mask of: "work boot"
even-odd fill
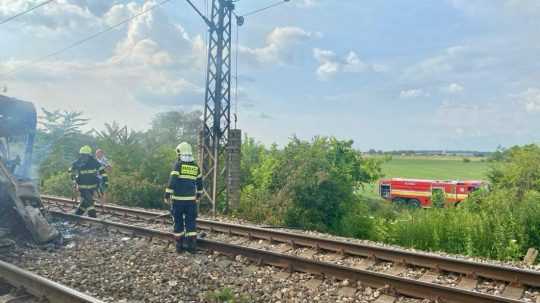
[[[97,213],[95,209],[90,210],[88,212],[88,216],[92,218],[97,218]]]
[[[84,214],[84,212],[81,208],[77,208],[74,214],[78,216],[80,216]]]
[[[177,239],[176,244],[176,252],[178,253],[182,253],[184,252],[183,241],[184,243],[183,238],[184,237]]]
[[[192,254],[196,253],[197,247],[196,241],[196,237],[189,237],[187,240],[187,248],[188,252],[192,253]]]

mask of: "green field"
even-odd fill
[[[464,162],[462,158],[454,157],[455,158],[447,157],[443,158],[431,157],[394,157],[389,161],[384,163],[382,167],[385,179],[394,177],[409,178],[444,180],[485,180],[489,163],[478,160],[474,160],[470,162]],[[366,195],[373,198],[378,197],[377,188],[376,184],[369,184],[363,191]]]
[[[461,158],[451,159],[439,159],[413,158],[395,157],[391,160],[383,164],[383,172],[386,177],[421,178],[427,179],[450,180],[464,180],[469,179],[482,180],[486,178],[485,174],[488,169],[488,163],[480,161],[463,162]]]

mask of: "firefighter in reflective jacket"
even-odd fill
[[[182,252],[185,244],[188,251],[193,252],[196,250],[196,235],[197,202],[202,194],[202,176],[199,168],[194,161],[192,151],[191,145],[185,142],[183,142],[177,146],[176,151],[178,158],[170,175],[168,187],[165,192],[165,203],[172,204],[171,209],[171,213],[174,218],[174,232],[177,239],[176,248],[177,252]]]
[[[97,175],[104,173],[100,163],[92,156],[92,151],[91,146],[82,146],[79,152],[79,157],[72,165],[70,169],[71,177],[80,193],[81,201],[75,213],[77,215],[82,215],[87,212],[89,216],[94,218],[97,216],[94,206],[94,199],[93,201],[94,194],[98,187],[99,180]]]

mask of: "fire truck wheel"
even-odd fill
[[[396,198],[392,199],[392,202],[397,205],[401,205],[399,206],[405,205],[407,204],[407,200],[403,198]]]
[[[416,208],[420,208],[421,206],[421,204],[419,200],[415,199],[409,199],[408,204],[411,207]]]

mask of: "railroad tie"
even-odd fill
[[[338,290],[338,295],[342,297],[346,297],[351,298],[355,297],[357,289],[352,287],[345,286],[345,287],[340,288],[339,292]]]
[[[283,280],[287,280],[291,275],[291,273],[287,272],[286,272],[281,271],[274,274],[273,273],[273,278],[278,281]]]
[[[387,273],[395,276],[398,276],[406,271],[407,267],[405,264],[401,263],[394,263],[392,267],[387,271]]]
[[[459,281],[459,282],[457,286],[459,288],[467,290],[472,290],[476,288],[478,282],[476,279],[465,276]]]
[[[279,253],[285,253],[293,249],[292,248],[292,247],[287,244],[283,243],[276,246],[276,251]]]
[[[322,283],[322,280],[318,279],[312,279],[308,281],[304,283],[305,284],[303,285],[309,289],[313,290],[317,289]]]
[[[508,285],[507,285],[501,295],[506,298],[508,298],[518,300],[523,296],[524,290],[522,287],[515,285],[510,284]],[[537,301],[538,303],[538,299],[537,297]]]
[[[307,249],[303,251],[298,255],[301,257],[308,259],[312,259],[316,253],[318,252],[313,250]]]
[[[342,260],[346,257],[342,254],[338,253],[331,253],[327,255],[327,258],[331,260]]]
[[[418,279],[419,281],[426,282],[430,283],[434,281],[438,278],[439,274],[439,273],[434,271],[428,270]]]
[[[379,296],[373,303],[394,303],[396,300],[396,298],[388,295],[383,294]]]
[[[540,294],[536,299],[536,303],[540,303]]]
[[[366,258],[357,263],[354,263],[352,267],[358,269],[365,270],[369,268],[375,264],[376,263],[375,259],[371,258]]]

